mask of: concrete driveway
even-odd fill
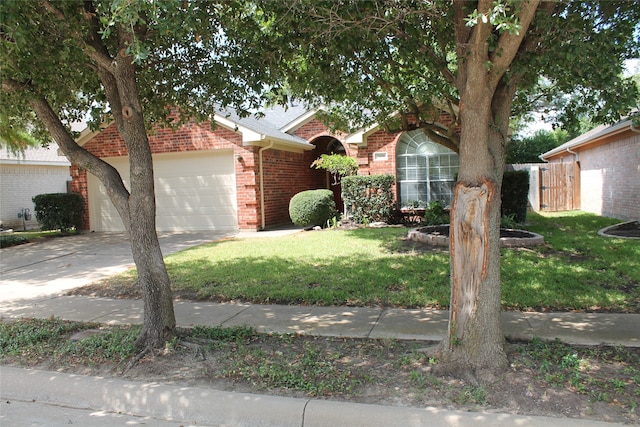
[[[129,240],[125,233],[87,233],[81,235],[57,238],[6,248],[0,250],[0,301],[9,301],[58,295],[66,291],[126,270],[134,265]],[[162,250],[165,255],[201,244],[237,235],[237,233],[227,232],[204,231],[184,233],[158,233]]]

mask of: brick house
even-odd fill
[[[391,174],[396,176],[396,191],[399,206],[434,200],[450,201],[454,178],[458,169],[458,155],[429,140],[422,131],[387,133],[375,126],[349,134],[331,132],[316,116],[316,111],[309,111],[298,105],[286,108],[277,107],[264,111],[264,116],[242,118],[232,113],[218,113],[214,117],[217,127],[213,131],[208,124],[186,124],[177,130],[157,129],[150,136],[156,182],[157,226],[159,231],[214,230],[259,230],[290,222],[288,208],[291,197],[300,191],[331,187],[327,172],[309,167],[323,153],[340,153],[357,159],[360,174]],[[72,165],[72,191],[80,193],[86,200],[84,223],[86,229],[98,231],[123,231],[123,226],[101,183],[88,172]],[[83,131],[77,142],[117,168],[127,185],[129,175],[126,146],[112,124],[97,132]],[[445,124],[449,118],[444,114],[440,119]],[[339,203],[339,189],[333,188]]]
[[[551,163],[574,163],[578,171],[579,190],[579,208],[584,211],[625,220],[640,220],[640,129],[634,126],[629,118],[613,125],[602,125],[540,156],[544,160]]]

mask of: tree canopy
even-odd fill
[[[489,380],[506,365],[500,321],[500,259],[499,250],[500,190],[507,146],[510,139],[509,119],[529,110],[537,97],[561,98],[568,93],[581,94],[562,105],[563,117],[570,123],[587,110],[598,120],[611,122],[637,105],[638,90],[630,79],[621,78],[624,59],[638,56],[640,3],[623,1],[580,2],[576,1],[542,2],[538,0],[419,1],[299,0],[292,3],[261,1],[271,30],[285,47],[282,62],[292,93],[315,105],[329,105],[329,119],[342,131],[375,123],[391,131],[421,129],[433,140],[460,153],[460,168],[451,211],[450,241],[452,293],[448,334],[437,350],[442,370],[474,381]]]
[[[540,155],[555,148],[571,139],[568,133],[561,129],[557,129],[552,131],[544,130],[538,130],[533,135],[515,139],[507,146],[506,159],[506,164],[525,163],[542,163]]]
[[[293,92],[316,105],[332,105],[329,118],[337,128],[348,129],[379,123],[391,130],[422,128],[435,140],[457,149],[460,99],[468,78],[459,65],[466,45],[461,38],[470,34],[477,23],[486,21],[492,28],[485,33],[487,46],[486,71],[496,70],[504,74],[502,81],[517,89],[511,114],[518,117],[539,105],[541,100],[554,104],[558,113],[557,122],[567,127],[574,126],[587,111],[595,123],[611,122],[638,105],[638,90],[630,78],[622,78],[624,59],[640,56],[638,37],[638,4],[626,1],[578,2],[574,1],[546,2],[537,7],[529,28],[523,28],[523,9],[529,2],[506,0],[496,2],[482,1],[460,2],[424,1],[298,1],[273,5],[269,0],[263,2],[265,8],[274,12],[269,24],[277,27],[283,45],[290,46],[297,41],[299,49],[289,63],[288,82]],[[439,124],[437,110],[447,111],[454,119],[446,128]],[[509,58],[504,56],[505,43],[515,41],[521,42]]]
[[[2,142],[15,147],[25,142],[24,130],[45,140],[53,138],[71,162],[95,175],[103,184],[129,235],[144,300],[144,316],[143,327],[137,343],[140,348],[160,347],[175,333],[175,320],[170,285],[157,236],[152,156],[148,136],[149,129],[158,124],[176,126],[184,121],[209,119],[218,108],[231,107],[243,113],[260,102],[260,92],[275,78],[263,64],[262,48],[269,50],[269,41],[261,38],[262,29],[254,5],[242,1],[122,0],[7,0],[0,3],[0,74],[2,81],[0,96],[3,114],[0,121]],[[114,123],[127,148],[130,168],[130,183],[127,189],[116,169],[76,143],[69,126],[88,117],[94,130],[103,123]]]
[[[0,67],[3,89],[0,93],[0,102],[3,107],[2,128],[9,141],[7,129],[30,129],[31,135],[38,131],[42,141],[51,138],[40,120],[36,120],[29,105],[29,93],[37,93],[45,96],[52,109],[66,125],[88,119],[94,128],[110,120],[115,107],[110,105],[105,88],[100,79],[100,66],[108,67],[117,55],[127,56],[134,63],[140,98],[144,104],[146,126],[160,122],[176,124],[175,118],[208,120],[216,109],[229,106],[245,113],[260,103],[263,86],[274,80],[266,67],[257,67],[256,46],[260,32],[251,5],[241,1],[221,2],[169,0],[143,1],[132,0],[70,1],[45,0],[35,1],[8,0],[2,3],[0,29],[0,53],[2,60]],[[235,35],[241,28],[242,38]]]

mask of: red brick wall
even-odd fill
[[[381,130],[375,132],[367,137],[366,146],[360,146],[344,144],[345,134],[331,134],[320,120],[314,119],[297,129],[295,134],[311,142],[322,136],[331,136],[342,142],[346,150],[346,154],[356,159],[359,167],[358,174],[369,175],[390,174],[395,176],[396,172],[396,145],[402,134],[403,133],[387,133]],[[437,120],[443,125],[448,126],[452,120],[451,116],[447,113],[436,111],[433,112],[433,120]],[[387,154],[387,160],[374,160],[374,153],[383,152]],[[394,186],[394,198],[397,189]]]
[[[71,185],[71,192],[78,193],[83,197],[85,206],[84,209],[82,219],[83,226],[81,227],[85,230],[89,230],[90,226],[88,203],[88,189],[87,174],[86,170],[81,169],[75,165],[71,165],[70,170],[70,174],[72,178]]]
[[[287,152],[279,150],[269,149],[263,152],[263,165],[265,176],[264,190],[265,194],[265,219],[266,227],[290,222],[289,210],[289,202],[292,197],[299,192],[312,189],[325,188],[324,184],[326,172],[310,168],[311,164],[318,156],[315,150],[299,153]]]
[[[581,210],[604,216],[627,220],[640,220],[640,134],[629,131],[615,140],[596,146],[587,146],[579,150],[580,172],[580,192]],[[574,161],[574,155],[564,156],[560,161]]]
[[[198,125],[190,123],[174,131],[170,129],[156,129],[149,138],[152,153],[182,152],[218,149],[233,149],[236,175],[236,184],[238,207],[238,224],[241,229],[256,230],[262,227],[259,174],[259,147],[242,147],[241,135],[220,126],[213,132],[207,124]],[[263,150],[265,205],[265,227],[289,222],[288,205],[292,196],[301,191],[320,188],[328,188],[326,172],[309,168],[311,164],[326,147],[319,147],[314,150],[296,153],[273,149]],[[344,144],[345,134],[330,133],[320,120],[314,119],[297,129],[294,133],[312,143],[320,137],[329,136],[341,141],[346,150],[346,154],[358,160],[360,174],[395,174],[395,156],[396,144],[401,134],[388,134],[382,131],[376,132],[368,137],[366,147]],[[118,157],[127,155],[127,149],[113,124],[84,145],[87,149],[100,157]],[[85,229],[90,229],[88,206],[87,172],[72,165],[72,190],[81,193],[85,199]],[[374,152],[387,152],[387,161],[373,161]],[[440,120],[446,124],[451,120],[445,115],[441,115]]]
[[[313,119],[294,131],[293,133],[298,136],[310,142],[317,138],[321,136],[331,136],[336,138],[341,141],[344,141],[344,135],[331,133],[321,121],[317,119]]]
[[[257,229],[260,225],[260,209],[258,191],[256,184],[258,174],[257,169],[258,165],[256,159],[257,147],[242,147],[241,135],[222,127],[218,127],[215,131],[211,130],[209,124],[197,125],[192,123],[179,128],[175,132],[170,129],[156,129],[148,136],[152,153],[183,152],[219,149],[233,149],[236,174],[236,186],[238,201],[238,224],[241,229]],[[84,145],[86,149],[100,157],[118,157],[127,155],[128,151],[114,124],[112,124]],[[72,190],[81,194],[85,198],[84,229],[90,229],[88,205],[87,172],[72,165]]]

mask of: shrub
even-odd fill
[[[513,215],[513,219],[518,223],[525,223],[528,203],[529,181],[529,172],[525,170],[521,171],[505,171],[503,177],[502,192],[501,196],[502,200],[501,217],[508,217]]]
[[[7,235],[0,235],[0,248],[2,248],[19,245],[23,244],[28,243],[28,239],[26,237],[18,235],[9,234]]]
[[[49,194],[42,194],[34,196],[32,200],[35,204],[35,215],[41,225],[43,230],[54,230],[59,229],[64,232],[74,228],[77,229],[82,225],[82,218],[84,207],[84,202],[82,196],[76,193],[51,193]]]
[[[449,211],[445,209],[445,204],[441,201],[431,201],[425,211],[424,218],[423,216],[422,223],[425,225],[437,225],[446,224],[450,223],[450,215]]]
[[[354,221],[360,223],[375,221],[388,221],[391,216],[393,209],[393,194],[391,188],[395,180],[394,176],[390,175],[356,175],[342,178],[342,186],[343,200],[349,214]]]
[[[358,171],[358,164],[356,159],[348,156],[337,154],[323,154],[310,165],[317,169],[324,169],[331,173],[333,180],[333,185],[337,185],[342,177],[353,175]]]
[[[338,215],[332,190],[319,189],[317,190],[310,190],[301,192],[294,195],[290,201],[289,208],[289,212],[291,219],[295,225],[303,227],[316,226],[323,226],[334,216]]]

